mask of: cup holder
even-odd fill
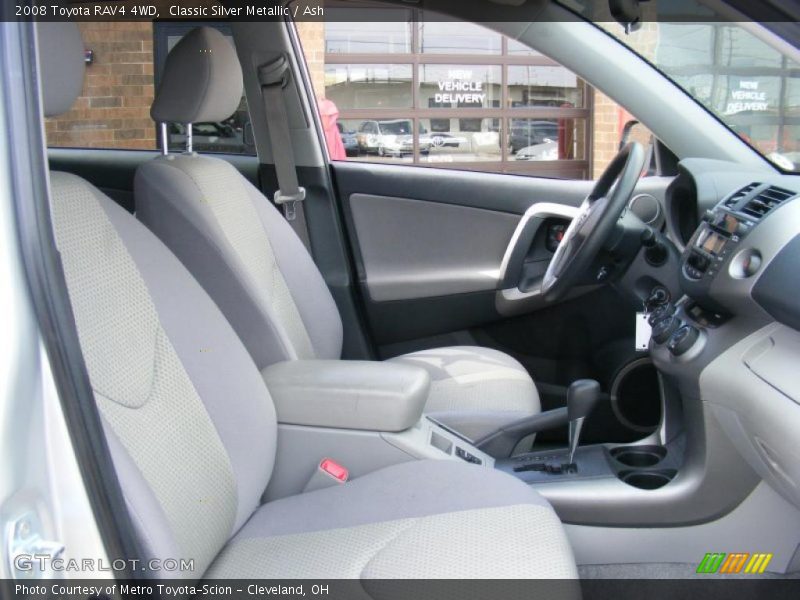
[[[626,446],[614,448],[611,452],[612,457],[621,464],[631,467],[640,468],[645,468],[654,466],[660,462],[665,457],[667,452],[664,447],[652,445],[653,446]]]
[[[676,474],[676,470],[662,470],[660,471],[624,471],[619,474],[620,479],[629,485],[645,490],[653,490],[661,488],[672,480]]]

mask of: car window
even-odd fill
[[[574,73],[539,52],[479,24],[447,20],[415,8],[326,8],[324,22],[297,22],[297,28],[316,98],[336,104],[341,142],[331,130],[327,143],[343,144],[345,160],[460,168],[496,172],[529,174],[550,177],[592,179],[604,169],[617,152],[625,123],[633,118],[610,99],[600,94]]]
[[[410,134],[412,129],[410,121],[382,121],[378,123],[379,131],[380,134],[406,135]]]
[[[160,22],[88,22],[79,24],[86,49],[86,68],[83,90],[71,111],[45,121],[48,146],[61,147],[153,150],[160,148],[160,128],[150,117],[150,110],[159,76],[168,52],[176,42],[198,24]],[[243,97],[236,114],[222,123],[197,123],[192,126],[194,151],[242,154],[255,154],[246,101]],[[185,148],[187,131],[183,124],[168,124],[169,148],[179,152]],[[230,36],[227,24],[203,23],[214,26]]]

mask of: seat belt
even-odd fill
[[[299,185],[297,175],[288,117],[283,91],[289,80],[289,62],[285,56],[280,56],[275,60],[259,67],[258,74],[279,190],[274,193],[273,202],[282,208],[286,219],[307,249],[311,252],[310,239],[303,205],[306,195],[305,189]]]

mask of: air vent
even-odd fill
[[[736,206],[738,203],[755,189],[761,185],[760,183],[752,183],[735,193],[729,198],[725,201],[724,205],[731,208]]]
[[[770,186],[760,191],[741,208],[740,212],[759,220],[774,208],[786,200],[796,195],[796,193],[780,188],[774,186]]]

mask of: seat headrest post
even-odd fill
[[[193,151],[193,128],[192,123],[186,123],[186,137],[185,152],[190,155]]]
[[[166,157],[169,153],[168,140],[168,126],[166,122],[160,122],[160,128],[161,154]]]

